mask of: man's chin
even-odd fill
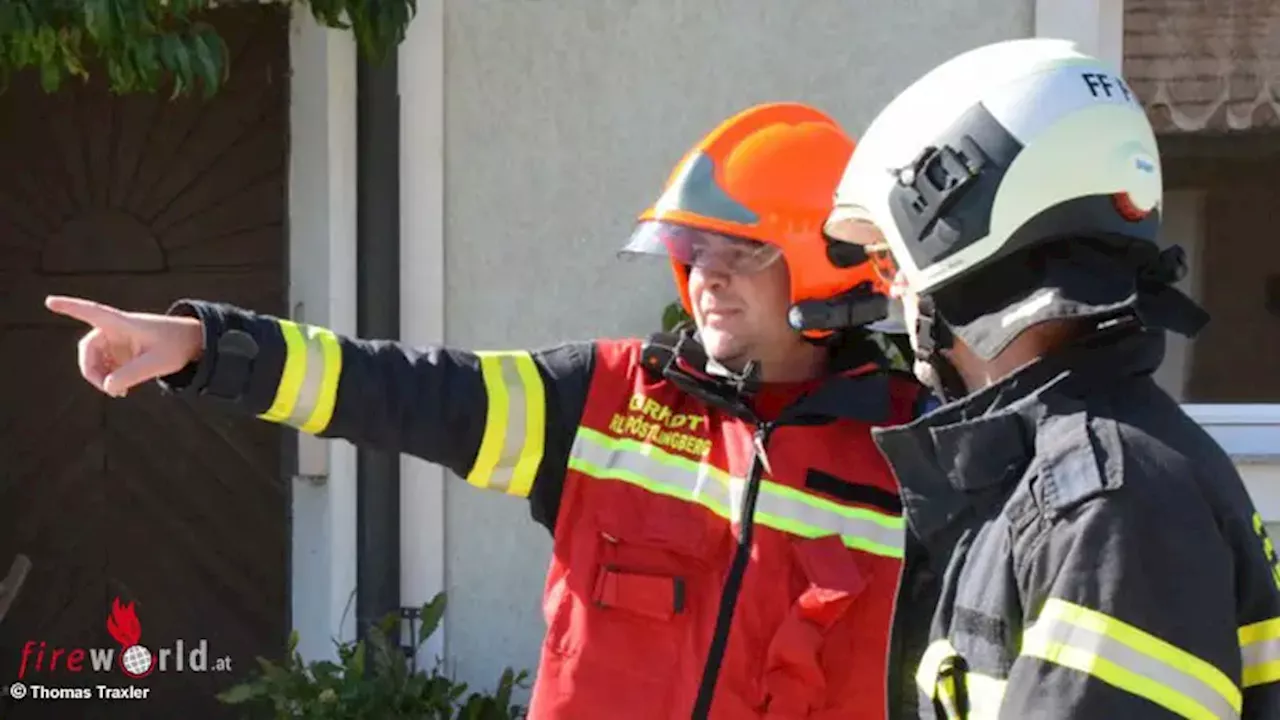
[[[713,331],[709,333],[704,332],[702,340],[704,348],[709,358],[728,369],[738,371],[745,365],[747,352],[741,344],[733,341],[717,332]]]

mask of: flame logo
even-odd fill
[[[107,630],[121,645],[123,649],[118,658],[120,669],[127,675],[133,678],[144,678],[156,668],[156,662],[150,651],[138,643],[141,635],[141,626],[134,609],[134,603],[121,603],[118,597],[113,599],[111,611],[107,619]]]
[[[117,596],[113,599],[111,612],[107,619],[107,628],[110,634],[125,648],[129,648],[137,644],[141,636],[141,626],[135,611],[133,603],[122,604]]]

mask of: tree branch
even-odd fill
[[[198,0],[0,0],[0,80],[6,84],[12,72],[27,69],[38,71],[45,92],[56,92],[69,78],[88,79],[91,67],[103,67],[113,93],[156,93],[170,87],[172,97],[191,95],[198,87],[208,99],[222,87],[231,71],[226,43],[208,21],[210,11],[238,1]],[[297,6],[328,27],[352,31],[361,53],[372,62],[380,62],[399,46],[415,13],[418,0],[265,0],[276,4]]]

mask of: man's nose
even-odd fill
[[[718,270],[694,266],[690,271],[691,278],[696,277],[704,287],[711,288],[718,288],[727,285],[730,281],[730,277],[729,273]]]

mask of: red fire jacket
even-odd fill
[[[642,369],[640,342],[598,343],[596,368],[569,458],[552,561],[543,601],[549,628],[542,655],[533,717],[685,718],[691,710],[717,617],[718,603],[735,544],[736,514],[753,457],[759,427],[712,406]],[[868,429],[874,422],[908,421],[917,392],[914,385],[856,371],[809,397],[817,424],[780,424],[767,434],[762,457],[767,468],[757,500],[751,562],[743,579],[711,715],[717,718],[883,718],[887,637],[900,566],[902,526],[895,482],[872,443]],[[837,389],[854,403],[832,412],[822,404],[839,398]]]
[[[537,352],[474,353],[444,348],[414,350],[389,343],[363,341],[222,305],[184,300],[170,312],[194,314],[204,321],[206,353],[200,362],[161,382],[167,389],[229,398],[259,417],[314,433],[408,453],[445,465],[475,485],[530,499],[533,517],[554,533],[554,550],[543,597],[547,626],[530,715],[535,720],[689,718],[717,623],[721,596],[742,528],[739,517],[750,478],[759,475],[749,556],[723,654],[711,718],[882,718],[885,711],[887,641],[904,537],[897,485],[870,438],[870,427],[909,421],[924,396],[912,380],[878,371],[865,347],[844,372],[791,392],[800,398],[726,391],[659,343],[646,346],[639,340],[575,343]]]

